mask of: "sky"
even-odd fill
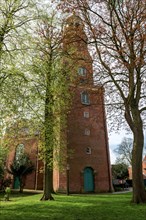
[[[120,145],[124,137],[128,138],[132,138],[132,135],[131,134],[127,134],[127,131],[121,130],[123,131],[121,131],[118,133],[113,132],[108,134],[109,143],[109,147],[110,155],[111,164],[114,164],[117,156],[114,152],[114,149],[118,147],[119,143]],[[144,153],[146,156],[146,129],[144,133],[145,137],[145,144]]]
[[[130,135],[126,135],[128,134],[123,130],[124,131],[121,131],[118,133],[113,132],[108,134],[109,141],[109,145],[110,155],[111,164],[114,164],[117,156],[114,152],[114,149],[118,147],[118,145],[120,145],[124,137],[130,137],[128,136],[132,137]]]

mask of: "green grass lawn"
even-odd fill
[[[40,201],[41,194],[26,194],[19,195],[21,194],[11,194],[9,202],[4,202],[2,194],[0,197],[0,219],[3,220],[49,220],[109,220],[146,220],[146,205],[135,205],[130,203],[131,197],[131,193],[121,194],[109,194],[87,195],[68,195],[70,196],[62,195],[54,195],[55,201]]]

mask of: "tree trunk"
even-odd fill
[[[134,133],[134,139],[132,155],[132,170],[133,188],[133,195],[132,202],[137,203],[146,203],[146,191],[145,191],[143,175],[142,168],[142,157],[144,141],[143,133],[142,129],[137,129],[137,132]]]
[[[52,194],[52,185],[53,179],[52,181],[53,177],[53,173],[51,169],[50,170],[50,166],[49,168],[46,162],[45,164],[45,168],[44,177],[44,192],[42,197],[41,200],[54,200],[54,197],[53,199],[51,192]]]
[[[132,202],[135,203],[146,203],[146,191],[145,191],[143,175],[142,168],[142,157],[144,144],[143,125],[140,113],[138,109],[138,106],[131,105],[130,110],[128,109],[130,108],[126,108],[125,115],[126,120],[130,127],[133,133],[133,138],[134,138],[133,142],[132,159],[132,175],[133,193]]]
[[[49,66],[47,66],[48,72],[46,72],[46,89],[45,108],[45,119],[44,123],[45,133],[45,148],[44,157],[45,161],[44,180],[44,193],[42,198],[40,199],[43,200],[54,200],[51,194],[53,186],[53,156],[54,138],[54,130],[53,128],[54,124],[54,120],[53,109],[52,107],[54,103],[52,91],[52,72],[51,68],[52,62],[51,57],[49,61]]]
[[[23,183],[23,179],[24,178],[20,177],[19,176],[20,188],[19,192],[22,193],[23,193],[24,184]]]

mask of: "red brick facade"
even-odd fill
[[[90,105],[85,105],[81,103],[81,93],[84,89],[80,86],[75,93],[75,97],[77,97],[73,103],[74,108],[72,108],[68,118],[68,126],[67,139],[68,147],[71,151],[70,155],[68,155],[68,160],[67,162],[70,168],[69,173],[69,190],[72,192],[86,192],[85,185],[85,176],[86,168],[90,168],[92,172],[93,178],[93,187],[91,191],[98,192],[103,192],[111,190],[111,179],[109,157],[109,152],[107,138],[104,109],[103,100],[103,93],[102,89],[98,87],[90,88],[89,87],[88,91],[90,95]],[[57,173],[54,179],[59,184],[56,184],[56,190],[64,191],[66,188],[67,179],[65,177],[62,173],[58,173],[58,179],[57,177]],[[86,113],[88,113],[88,118],[85,117]]]
[[[11,164],[15,156],[15,152],[17,147],[19,144],[23,144],[24,146],[24,151],[28,154],[31,161],[32,161],[35,168],[34,172],[26,177],[25,181],[25,185],[24,188],[29,189],[35,189],[42,190],[43,188],[43,173],[40,171],[43,169],[43,165],[42,161],[39,160],[38,153],[38,142],[37,138],[34,137],[34,138],[27,136],[25,136],[20,139],[16,140],[14,145],[16,146],[12,146],[10,152],[7,162],[7,166],[8,168],[10,163]],[[12,187],[15,188],[15,181],[16,180],[12,179]],[[8,173],[7,176],[10,176]],[[12,175],[11,178],[13,178]]]
[[[54,179],[55,184],[54,186],[56,191],[66,191],[67,185],[69,183],[69,192],[104,192],[112,190],[111,183],[111,175],[109,153],[107,131],[104,104],[104,91],[102,87],[93,83],[93,77],[92,60],[87,47],[86,41],[86,37],[83,26],[78,17],[72,16],[67,21],[67,26],[65,30],[65,41],[64,46],[66,50],[72,49],[72,57],[76,64],[71,73],[77,78],[70,90],[74,93],[72,100],[72,107],[68,116],[67,141],[67,152],[72,152],[67,155],[67,163],[63,173],[55,170]],[[67,166],[69,166],[69,171],[65,170]],[[86,72],[80,72],[81,70]]]
[[[71,88],[73,95],[72,100],[72,104],[68,118],[67,123],[66,142],[67,144],[65,152],[66,152],[65,159],[67,156],[66,163],[62,169],[54,167],[53,177],[54,191],[66,192],[68,190],[73,193],[92,192],[106,192],[112,190],[111,179],[111,174],[109,152],[106,122],[104,104],[104,89],[99,85],[94,85],[93,80],[92,60],[89,53],[86,42],[86,37],[83,26],[77,16],[73,16],[68,19],[68,23],[65,30],[64,50],[72,49],[72,55],[74,66],[72,73],[75,77],[75,81]],[[37,139],[27,139],[29,140],[22,141],[30,155],[30,157],[34,162],[36,166],[36,170],[34,173],[27,177],[25,188],[34,189],[43,189],[43,175],[38,172],[41,165],[37,155]],[[14,156],[14,151],[11,155],[10,161]]]

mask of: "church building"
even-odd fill
[[[69,54],[72,62],[65,60],[66,65],[72,65],[71,75],[72,73],[74,78],[72,85],[70,87],[73,94],[72,97],[70,110],[67,116],[66,143],[66,160],[63,169],[57,168],[55,165],[53,172],[53,181],[54,191],[58,192],[79,193],[108,192],[112,190],[111,170],[108,140],[105,111],[104,100],[104,89],[101,85],[95,84],[92,59],[89,52],[87,41],[87,37],[84,30],[84,26],[78,16],[74,15],[67,19],[64,31],[64,50]],[[35,137],[32,139],[22,139],[18,146],[26,148],[30,151],[30,157],[33,161],[35,165],[35,171],[27,177],[25,188],[30,189],[43,189],[43,176],[39,169],[43,163],[38,159],[37,140]],[[17,188],[17,181],[14,179],[14,188]]]

